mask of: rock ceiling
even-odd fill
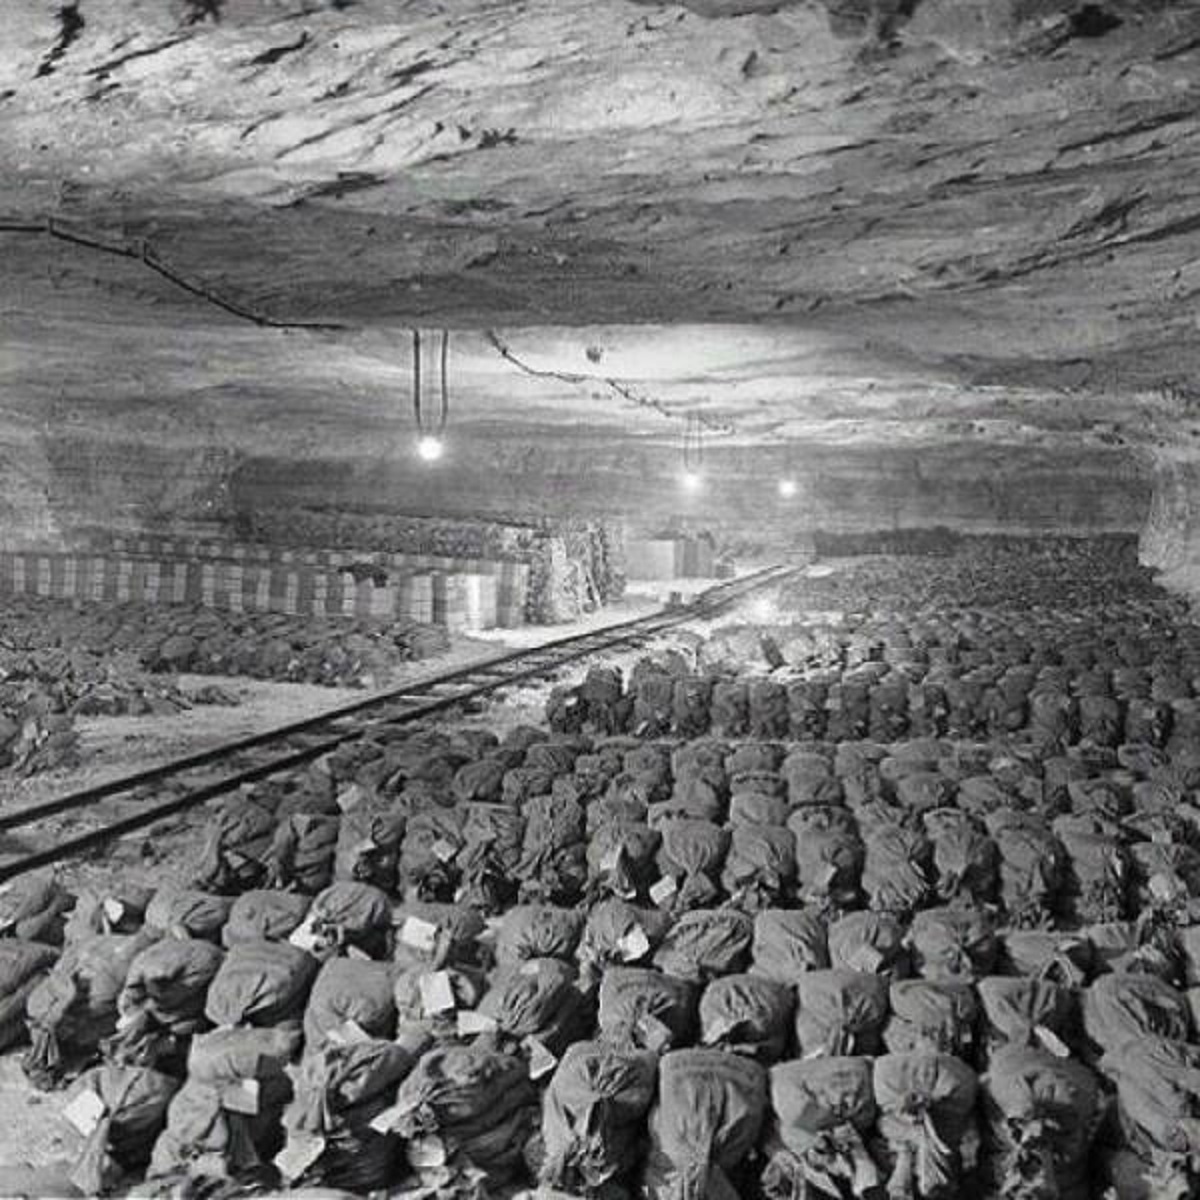
[[[689,0],[684,4],[581,0],[23,0],[6,7],[0,50],[0,359],[0,415],[9,447],[57,427],[153,438],[220,436],[281,443],[298,453],[336,438],[370,440],[407,402],[410,325],[451,328],[455,419],[502,431],[527,426],[672,439],[689,411],[730,442],[986,442],[1044,447],[1123,444],[1175,427],[1200,405],[1200,12],[1193,0]],[[336,329],[263,328],[250,317]]]

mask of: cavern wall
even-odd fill
[[[1148,515],[1140,535],[1139,556],[1143,563],[1159,571],[1160,582],[1169,589],[1195,598],[1200,597],[1200,459],[1195,452],[1181,448],[1159,447],[1153,451],[1152,494]]]

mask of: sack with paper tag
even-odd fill
[[[476,802],[467,805],[463,831],[463,843],[457,854],[456,863],[460,875],[459,902],[490,912],[500,912],[516,898],[518,883],[517,871],[521,860],[525,828],[525,816],[507,805]]]
[[[334,875],[336,880],[348,880],[373,885],[389,893],[394,892],[398,886],[399,857],[406,826],[406,814],[390,797],[372,796],[343,813],[340,821],[334,860]]]
[[[1032,977],[990,976],[977,981],[976,986],[981,1012],[985,1048],[991,1054],[1005,1045],[1039,1046],[1061,1056],[1071,1054],[1070,1047],[1077,1039],[1078,1015],[1074,990],[1059,983]]]
[[[423,900],[444,901],[451,900],[461,878],[455,859],[463,846],[464,809],[434,807],[410,814],[400,855],[399,866],[401,884],[406,895]]]
[[[1185,995],[1157,976],[1143,973],[1129,974],[1117,973],[1100,976],[1083,992],[1081,1006],[1083,1028],[1095,1056],[1120,1051],[1127,1044],[1155,1037],[1183,1041],[1189,1038],[1191,1025],[1190,1010]]]
[[[508,909],[502,917],[495,947],[496,962],[501,966],[508,966],[536,958],[556,958],[566,962],[572,961],[580,939],[583,915],[576,910],[542,904],[526,904]]]
[[[473,1012],[487,990],[486,976],[480,968],[446,966],[435,970],[427,967],[415,966],[399,971],[394,978],[393,995],[399,1029],[403,1030],[422,1031],[437,1040],[448,1040],[463,1035],[460,1017]],[[494,1028],[494,1022],[488,1020],[489,1028]]]
[[[767,1077],[765,1069],[751,1059],[717,1050],[673,1050],[660,1059],[658,1095],[648,1120],[649,1144],[641,1186],[647,1200],[732,1200],[749,1193],[751,1153],[758,1141],[767,1109]]]
[[[520,899],[527,902],[538,901],[570,906],[578,902],[586,884],[585,813],[578,803],[566,802],[551,796],[539,796],[531,799],[525,808],[526,825],[518,876],[521,880]]]
[[[230,948],[209,989],[205,1010],[207,1017],[215,1024],[221,1026],[251,1025],[263,1027],[302,1019],[309,993],[319,967],[318,961],[306,952],[288,942],[241,942]]]
[[[306,915],[304,926],[312,933],[311,943],[303,947],[320,957],[357,950],[369,958],[386,959],[391,953],[392,903],[385,893],[373,885],[351,881],[337,881],[316,895]]]
[[[1030,1200],[1051,1194],[1065,1200],[1090,1200],[1090,1147],[1100,1119],[1100,1087],[1095,1075],[1083,1064],[1038,1048],[1011,1046],[997,1050],[980,1082],[985,1180],[1005,1199]]]
[[[716,904],[721,898],[719,881],[730,843],[730,833],[710,820],[687,817],[670,817],[657,825],[662,840],[657,856],[657,868],[662,878],[676,881],[676,889],[664,897],[659,906],[668,911],[687,911]]]
[[[1086,937],[1068,932],[1031,929],[1006,929],[1000,936],[1000,964],[1003,974],[1038,978],[1073,988],[1081,986],[1093,971],[1094,948]]]
[[[23,1040],[26,1035],[25,1011],[27,999],[40,980],[49,972],[59,957],[59,948],[47,945],[13,938],[0,939],[0,1050],[5,1050]]]
[[[722,888],[743,911],[754,912],[762,908],[785,904],[794,894],[796,875],[795,838],[791,830],[783,826],[765,825],[749,825],[732,827],[730,846],[721,876]]]
[[[1066,870],[1065,854],[1060,844],[1043,822],[1009,810],[999,810],[987,815],[985,820],[1000,856],[1000,899],[1010,925],[1019,928],[1049,927],[1057,908]]]
[[[760,1180],[766,1200],[789,1200],[805,1194],[830,1200],[874,1195],[881,1178],[866,1145],[876,1119],[871,1060],[865,1057],[836,1056],[780,1063],[770,1069],[770,1118],[762,1146],[765,1163]]]
[[[233,903],[232,898],[188,889],[165,887],[158,889],[145,911],[145,929],[157,936],[191,937],[218,943]]]
[[[798,978],[795,1026],[796,1038],[800,1056],[876,1054],[882,1046],[882,1031],[889,1010],[888,981],[880,975],[835,968],[825,971],[806,972]]]
[[[689,982],[650,968],[610,966],[602,974],[598,996],[598,1027],[602,1039],[624,1048],[646,1049],[659,1053],[691,1042],[697,1023],[698,988]]]
[[[369,1037],[391,1038],[395,1030],[396,1014],[393,995],[394,968],[391,963],[334,957],[323,964],[312,986],[304,1016],[305,1045],[309,1052],[321,1049],[330,1038],[335,1039],[347,1022],[352,1022]]]
[[[796,809],[787,820],[794,837],[798,897],[805,903],[817,905],[828,912],[837,912],[856,907],[860,899],[860,886],[865,856],[865,850],[852,815],[846,809],[813,806]]]
[[[1127,914],[1127,893],[1131,875],[1126,851],[1118,838],[1096,828],[1099,823],[1090,819],[1070,816],[1057,818],[1053,824],[1054,832],[1065,852],[1065,870],[1059,895],[1059,911],[1068,922],[1085,924],[1122,920]]]
[[[403,1046],[388,1041],[368,1040],[338,1044],[328,1042],[322,1050],[306,1055],[297,1074],[295,1097],[283,1115],[288,1142],[274,1160],[289,1185],[321,1185],[363,1194],[386,1187],[394,1176],[399,1150],[398,1138],[375,1124],[392,1103],[397,1086],[414,1067],[414,1055]]]
[[[75,898],[60,885],[54,875],[49,873],[37,873],[16,878],[6,885],[0,893],[0,937],[11,937],[53,945],[63,945],[65,927],[69,914],[75,903]]]
[[[236,897],[222,932],[222,941],[227,949],[239,943],[254,941],[286,941],[303,922],[311,905],[311,897],[298,893],[275,890],[253,890]]]
[[[911,967],[906,931],[900,921],[891,914],[872,912],[851,912],[828,924],[827,939],[830,966],[902,978],[910,973]]]
[[[919,908],[928,900],[933,872],[933,848],[922,830],[894,823],[869,823],[862,826],[865,854],[861,884],[871,909],[904,916]]]
[[[766,908],[755,913],[750,970],[753,974],[785,984],[793,984],[799,974],[811,970],[825,969],[829,966],[826,924],[820,913],[813,909],[792,909]]]
[[[539,1175],[540,1184],[576,1194],[592,1195],[620,1184],[638,1158],[643,1122],[654,1096],[657,1079],[657,1058],[649,1052],[617,1048],[602,1042],[578,1042],[569,1047],[555,1071],[543,1098],[542,1129],[543,1157]]]
[[[698,1006],[702,1045],[725,1048],[769,1064],[782,1058],[790,1041],[795,992],[788,985],[754,974],[740,974],[713,979],[704,989]]]
[[[395,931],[394,960],[401,969],[440,967],[448,965],[478,966],[485,960],[480,942],[488,930],[484,917],[479,910],[460,904],[423,901],[409,901],[393,912]]]
[[[267,885],[314,894],[331,884],[341,817],[340,812],[295,812],[281,819],[265,856]]]
[[[128,1065],[169,1067],[177,1056],[183,1040],[205,1025],[204,1011],[208,990],[223,960],[224,952],[210,942],[195,938],[165,938],[141,951],[132,961],[118,1000],[119,1016],[116,1033],[105,1044],[105,1056],[111,1061]]]
[[[496,1050],[484,1040],[468,1045],[447,1045],[427,1052],[400,1086],[394,1104],[380,1116],[378,1127],[390,1129],[417,1146],[433,1142],[434,1158],[414,1162],[410,1149],[409,1162],[420,1173],[428,1164],[436,1167],[435,1178],[457,1180],[481,1172],[489,1187],[505,1184],[524,1168],[525,1145],[538,1123],[537,1091],[521,1054]]]
[[[968,1065],[953,1056],[930,1053],[885,1054],[874,1060],[873,1085],[879,1114],[874,1156],[888,1175],[888,1194],[922,1200],[953,1200],[963,1194],[963,1150],[969,1139],[976,1139],[975,1106],[977,1091],[976,1074]]]
[[[601,826],[589,839],[586,852],[590,894],[597,895],[611,894],[627,900],[643,897],[657,876],[655,857],[660,841],[659,832],[642,823],[614,822]]]
[[[205,829],[203,843],[189,880],[192,887],[209,893],[235,895],[261,885],[266,877],[265,859],[274,836],[277,820],[271,808],[256,802],[252,795],[239,794],[219,804],[210,817]]]
[[[998,958],[999,948],[993,919],[988,910],[971,907],[946,906],[919,911],[912,919],[908,937],[914,970],[926,979],[973,979],[993,972]]]
[[[753,937],[754,922],[749,915],[734,908],[684,912],[670,929],[654,956],[653,962],[660,970],[683,979],[699,982],[745,969]]]
[[[669,797],[648,807],[647,820],[651,825],[658,826],[668,819],[684,819],[720,823],[725,819],[728,803],[728,782],[723,769],[705,768],[702,773],[689,773],[677,776]]]
[[[501,968],[494,974],[491,986],[479,1004],[478,1011],[495,1022],[499,1033],[518,1042],[532,1037],[557,1057],[573,1041],[584,1035],[591,1023],[590,1005],[576,986],[576,973],[574,967],[556,959],[530,959],[516,966]]]
[[[149,1068],[108,1064],[85,1072],[71,1088],[64,1113],[86,1140],[71,1180],[85,1195],[96,1196],[107,1194],[132,1172],[140,1171],[150,1160],[152,1148],[165,1123],[168,1104],[180,1086],[178,1080]]]
[[[582,986],[589,987],[595,984],[607,966],[616,963],[631,963],[645,960],[661,942],[670,926],[670,917],[656,908],[643,908],[616,897],[609,897],[600,901],[589,910],[577,951]]]
[[[120,882],[103,889],[86,889],[80,892],[64,928],[63,940],[68,943],[87,939],[99,934],[133,934],[142,927],[146,908],[154,893],[154,889],[139,886],[127,881]]]
[[[981,822],[956,808],[936,808],[923,814],[924,829],[933,847],[934,889],[942,902],[965,901],[980,905],[995,902],[998,896],[999,880],[999,852]]]
[[[31,1044],[21,1063],[26,1075],[39,1088],[53,1087],[76,1066],[89,1060],[116,1028],[118,1017],[117,1001],[133,959],[154,940],[143,934],[99,936],[68,946],[51,970],[30,991],[25,1008]]]
[[[502,756],[489,757],[460,765],[453,779],[452,790],[455,801],[462,804],[474,802],[492,804],[501,802],[503,790],[503,777],[509,765]]]
[[[1172,984],[1183,976],[1183,964],[1177,929],[1169,914],[1158,908],[1145,910],[1137,920],[1097,923],[1079,930],[1079,935],[1086,938],[1091,948],[1093,973],[1098,976],[1109,972],[1153,974]]]
[[[1179,840],[1148,840],[1136,842],[1127,847],[1133,893],[1137,909],[1158,908],[1171,913],[1180,923],[1191,923],[1189,906],[1200,894],[1200,850]]]
[[[889,1052],[898,1053],[924,1051],[953,1054],[968,1061],[973,1059],[979,1006],[971,980],[953,979],[936,980],[915,979],[892,981],[889,993],[891,1011],[883,1030],[883,1040]]]

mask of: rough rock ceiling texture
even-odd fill
[[[562,435],[564,424],[670,442],[679,432],[641,397],[735,428],[731,441],[818,446],[997,443],[1077,455],[1169,437],[1199,404],[1200,174],[1200,12],[1193,0],[690,0],[684,5],[606,0],[24,0],[5,15],[0,64],[0,220],[29,228],[53,216],[59,231],[150,254],[150,265],[33,231],[0,234],[0,399],[10,416],[2,440],[36,460],[49,423],[81,438],[240,443],[252,452],[353,454],[393,412],[407,375],[406,324],[456,327],[456,415],[501,438],[518,423]],[[347,326],[333,332],[263,330],[172,284],[155,265],[251,313]],[[538,377],[499,358],[484,331],[494,328]],[[653,326],[719,321],[717,330]]]

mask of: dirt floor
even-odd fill
[[[369,693],[359,690],[185,675],[179,680],[185,689],[216,683],[241,698],[237,707],[205,706],[170,716],[88,718],[80,721],[82,765],[0,784],[0,808],[24,807],[231,740],[362,699]],[[69,1171],[84,1141],[62,1115],[65,1094],[34,1092],[19,1069],[20,1051],[0,1056],[0,1198],[22,1195],[44,1197],[79,1195],[69,1184]],[[69,889],[103,889],[117,878],[154,887],[178,876],[196,852],[204,814],[201,809],[142,830],[61,868],[58,875]],[[691,595],[712,581],[632,584],[624,601],[572,625],[501,630],[456,640],[449,654],[418,664],[391,683],[420,680],[515,649],[623,622],[658,608],[673,591]],[[551,683],[510,689],[499,701],[459,724],[492,728],[500,733],[520,723],[541,724]],[[645,650],[630,650],[607,659],[628,669]],[[69,834],[75,818],[57,818],[56,829]],[[677,643],[686,649],[686,634]]]

